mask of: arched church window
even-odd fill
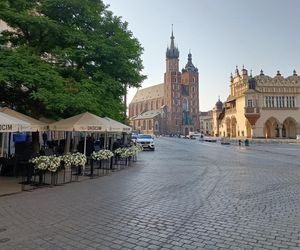
[[[135,115],[138,115],[138,105],[136,103],[135,108]]]
[[[155,130],[158,131],[159,131],[159,124],[157,120],[155,123]]]
[[[143,120],[143,128],[141,129],[145,130],[146,128],[146,122],[147,121]]]
[[[187,99],[185,98],[184,97],[182,105],[183,109],[183,111],[188,111],[189,109],[189,104]]]

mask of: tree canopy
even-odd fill
[[[139,42],[128,29],[128,24],[122,21],[120,17],[115,16],[101,0],[2,0],[0,4],[0,19],[6,22],[10,28],[0,33],[0,102],[35,117],[43,116],[57,118],[63,118],[86,111],[92,112],[102,116],[109,116],[119,120],[124,119],[124,108],[123,97],[126,91],[125,84],[130,87],[138,87],[145,77],[140,73],[143,68],[141,58],[142,48]]]

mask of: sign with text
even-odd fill
[[[100,126],[87,126],[87,130],[90,131],[102,131],[102,127]]]
[[[11,124],[0,124],[0,131],[7,132],[9,132],[13,130],[13,125]]]

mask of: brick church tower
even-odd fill
[[[192,64],[192,54],[188,53],[188,61],[185,67],[182,71],[182,74],[179,70],[179,51],[174,42],[173,30],[172,30],[170,46],[167,48],[166,55],[166,71],[164,75],[164,94],[165,104],[167,107],[166,128],[168,129],[165,133],[172,134],[180,134],[187,135],[191,132],[194,132],[200,129],[199,114],[199,76],[198,69]]]
[[[164,94],[165,104],[167,107],[166,122],[167,134],[177,134],[181,133],[181,126],[182,122],[181,115],[182,111],[181,106],[181,90],[180,86],[181,80],[181,73],[179,70],[179,52],[178,48],[174,45],[174,39],[173,30],[172,30],[170,46],[167,48],[166,55],[166,71],[164,75]]]
[[[195,132],[200,130],[199,111],[199,78],[198,69],[192,64],[192,54],[188,53],[188,61],[185,67],[179,72],[179,51],[174,42],[173,28],[172,30],[170,44],[168,47],[166,53],[166,70],[164,74],[164,82],[153,86],[138,90],[129,106],[129,116],[130,122],[134,130],[145,133],[152,134],[174,134],[188,135],[191,132]]]

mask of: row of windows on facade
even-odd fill
[[[295,100],[295,96],[265,96],[265,107],[270,108],[294,108],[296,105]]]
[[[264,99],[264,107],[271,108],[295,108],[296,105],[294,96],[265,96]],[[247,107],[254,107],[254,104],[252,99],[248,99],[247,102]]]
[[[140,129],[141,127],[141,130],[153,130],[153,125],[152,120],[139,120],[137,121],[137,125]],[[158,122],[156,122],[155,125],[155,130],[158,131]]]
[[[192,101],[188,102],[187,98],[184,98],[182,103],[183,105],[184,110],[188,110],[189,108],[187,107],[192,106],[197,107],[197,101]],[[173,101],[172,101],[174,105],[180,105],[181,103],[181,101],[177,99],[173,99]]]
[[[141,128],[143,130],[151,130],[153,129],[153,125],[151,120],[138,120],[137,123],[137,127]],[[178,126],[180,125],[180,120],[175,120],[175,125]]]
[[[188,79],[181,79],[181,82],[184,83],[188,83],[189,82]],[[174,79],[173,77],[173,82],[176,83],[180,82],[177,80],[179,79],[175,77]],[[194,76],[192,79],[192,83],[195,83],[196,82],[196,78]]]
[[[158,100],[156,101],[150,101],[149,103],[145,102],[145,103],[134,104],[134,106],[132,106],[132,112],[133,114],[135,110],[135,115],[139,114],[140,113],[146,109],[147,110],[149,106],[150,110],[156,109],[160,109],[159,108],[164,105],[164,101],[163,100],[159,101]]]
[[[179,84],[173,84],[172,87],[173,90],[180,90],[180,89],[182,86]],[[191,86],[191,88],[190,86],[191,92],[196,92],[196,87],[195,86]],[[183,87],[188,87],[189,86],[185,86]],[[168,90],[168,87],[167,88]]]
[[[211,122],[207,122],[203,123],[203,121],[201,125],[200,123],[200,129],[212,130],[213,128],[213,126]]]
[[[175,98],[180,98],[181,97],[180,93],[173,91],[172,93],[172,97]],[[185,94],[181,94],[186,97],[187,96],[188,96],[193,99],[197,98],[197,94],[195,93],[194,93],[190,95],[189,94],[183,95]],[[169,97],[168,93],[167,95],[167,99]]]

